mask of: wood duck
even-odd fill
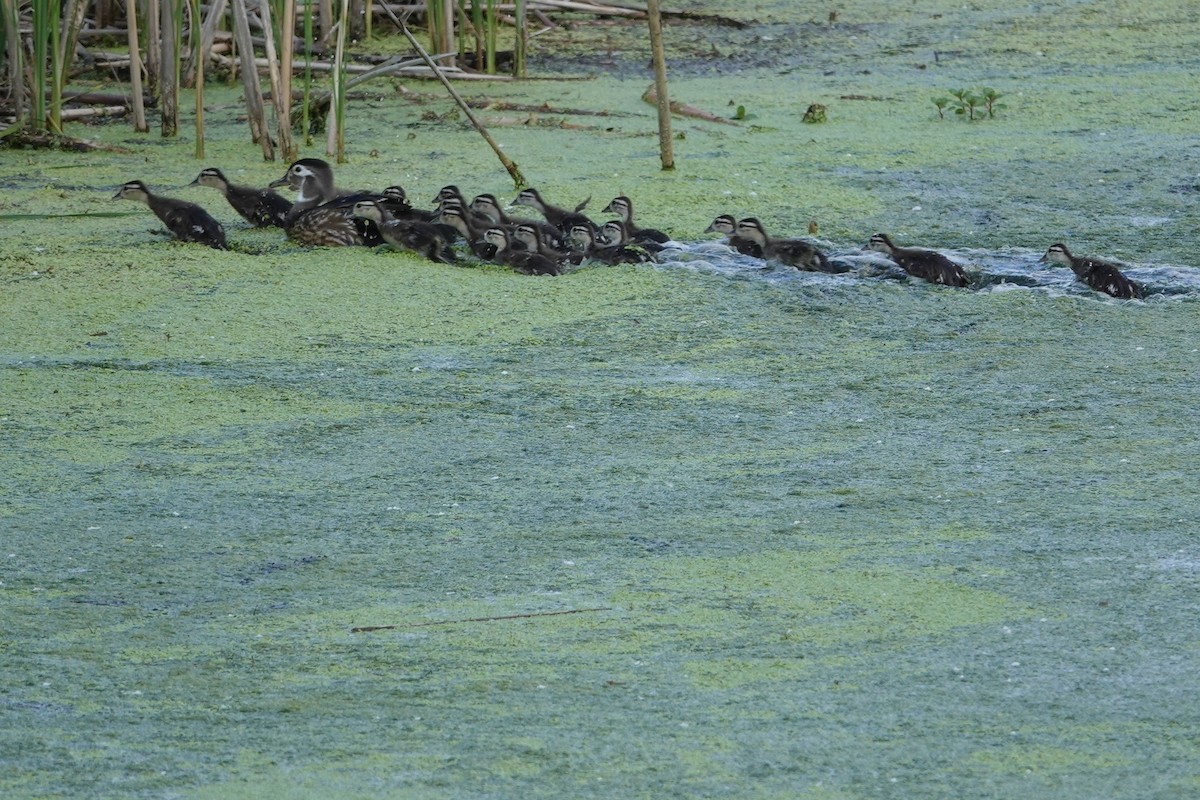
[[[649,240],[636,240],[631,237],[628,223],[618,219],[606,222],[599,230],[598,237],[605,246],[613,247],[618,246],[625,246],[642,249],[649,253],[655,254],[661,252],[664,248],[664,244]]]
[[[284,227],[288,213],[293,204],[270,188],[259,189],[230,183],[218,168],[204,168],[190,185],[200,185],[216,188],[221,192],[234,210],[246,221],[257,227]]]
[[[869,241],[867,249],[885,254],[911,276],[923,279],[931,283],[941,284],[957,287],[966,287],[968,282],[962,267],[936,251],[920,248],[895,246],[887,235],[878,232]]]
[[[128,199],[145,203],[156,216],[171,232],[178,239],[185,242],[197,242],[219,250],[228,250],[224,228],[200,206],[190,202],[151,193],[141,180],[126,182],[112,199]]]
[[[633,202],[626,196],[622,195],[613,199],[602,211],[614,213],[625,223],[628,241],[638,244],[649,242],[660,244],[670,241],[670,237],[665,233],[659,230],[651,228],[642,228],[633,223]]]
[[[758,245],[762,252],[762,258],[777,261],[808,271],[835,272],[841,270],[831,265],[825,254],[808,242],[798,239],[774,239],[769,236],[759,220],[753,217],[741,219],[737,224],[736,234]]]
[[[622,245],[609,245],[605,242],[600,241],[598,228],[589,222],[573,225],[569,233],[569,237],[572,244],[583,253],[585,258],[608,264],[637,263],[654,262],[653,256],[642,248]]]
[[[353,213],[355,217],[372,220],[377,226],[384,241],[397,249],[413,251],[435,262],[444,263],[455,263],[457,259],[438,227],[430,223],[415,219],[404,219],[396,217],[391,210],[383,201],[373,200],[362,200],[354,204]]]
[[[532,207],[544,216],[546,220],[557,228],[565,235],[569,236],[571,228],[575,225],[583,223],[592,224],[591,220],[581,213],[590,201],[590,197],[578,204],[573,211],[546,203],[535,188],[527,188],[519,193],[512,204]]]
[[[1063,243],[1054,243],[1039,261],[1043,263],[1053,262],[1062,264],[1071,268],[1079,280],[1093,289],[1121,299],[1140,299],[1143,295],[1141,289],[1124,275],[1116,263],[1100,259],[1074,256]]]
[[[484,232],[485,241],[495,248],[490,260],[506,265],[523,274],[536,275],[561,275],[561,269],[558,263],[538,253],[512,248],[507,230],[501,227],[491,227]]]
[[[724,214],[716,217],[710,225],[706,228],[705,232],[717,232],[725,234],[727,238],[726,244],[741,254],[760,259],[764,258],[762,246],[754,241],[737,234],[737,222],[732,215]]]
[[[321,247],[344,246],[376,246],[383,243],[379,230],[372,220],[353,217],[354,204],[361,200],[376,200],[377,196],[364,192],[342,192],[335,187],[331,165],[321,159],[305,158],[293,163],[283,177],[271,183],[271,187],[287,185],[297,191],[297,198],[285,221],[285,229],[289,238],[301,244]]]

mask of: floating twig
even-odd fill
[[[498,616],[449,620],[429,622],[372,626],[359,626],[351,629],[351,633],[366,633],[378,631],[468,623],[487,622],[554,616],[611,611],[610,607],[599,607],[543,612],[538,612]]]
[[[673,101],[669,104],[671,112],[683,116],[691,117],[707,121],[736,126],[738,124],[733,121],[684,103]],[[641,97],[644,101],[653,105],[658,105],[658,94],[652,84]]]

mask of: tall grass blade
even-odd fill
[[[520,78],[525,77],[526,71],[525,63],[527,40],[526,0],[515,0],[515,8],[516,34],[514,48],[513,76]]]
[[[498,11],[496,5],[496,0],[487,0],[487,10],[486,14],[487,20],[486,47],[486,73],[491,74],[496,74],[497,68],[496,62],[497,48]]]
[[[484,71],[486,43],[483,6],[481,0],[469,0],[471,6],[471,21],[475,42],[475,54],[474,69]]]
[[[12,100],[17,130],[24,126],[25,107],[24,103],[25,91],[23,49],[19,32],[19,12],[17,0],[0,0],[0,21],[4,26],[6,57],[8,72],[8,85],[12,92]]]
[[[312,145],[310,114],[310,107],[312,87],[312,55],[314,40],[313,0],[306,0],[305,5],[304,28],[305,58],[305,66],[303,82],[303,104],[301,114],[302,131],[307,145]]]
[[[345,137],[344,132],[346,95],[344,66],[345,52],[345,41],[347,36],[349,5],[349,0],[341,0],[341,9],[342,17],[339,21],[338,25],[334,64],[332,72],[332,119],[327,125],[326,155],[335,157],[338,163],[345,163]]]
[[[49,106],[47,110],[47,129],[57,133],[62,133],[61,111],[62,107],[62,85],[64,70],[60,59],[61,29],[58,22],[61,18],[61,0],[50,0],[48,9],[50,20],[49,72],[51,97]]]
[[[192,41],[192,55],[194,66],[195,124],[195,158],[199,160],[205,158],[205,129],[203,100],[204,96],[204,63],[207,57],[203,50],[204,44],[204,37],[200,17],[200,0],[190,0],[190,30]]]
[[[46,63],[49,35],[54,22],[50,19],[50,0],[32,0],[33,62],[30,71],[31,83],[31,108],[32,114],[31,125],[34,130],[43,131],[47,130],[46,81]]]

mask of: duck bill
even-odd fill
[[[285,186],[289,184],[288,176],[285,174],[284,176],[269,183],[267,188],[275,188]]]

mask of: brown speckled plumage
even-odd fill
[[[1116,263],[1094,258],[1074,256],[1063,243],[1054,243],[1040,261],[1059,263],[1070,267],[1076,275],[1078,279],[1093,289],[1121,299],[1138,299],[1142,297],[1142,290],[1124,275]]]
[[[128,199],[145,203],[162,223],[181,241],[200,243],[216,249],[228,250],[223,227],[200,206],[186,201],[153,194],[141,180],[126,182],[117,192],[113,199]]]
[[[284,227],[287,216],[292,206],[291,202],[269,188],[260,189],[230,183],[222,172],[216,168],[205,168],[191,184],[213,187],[221,191],[232,208],[246,221],[257,227]]]
[[[878,232],[869,241],[867,249],[883,253],[910,275],[934,283],[957,287],[966,287],[968,282],[962,267],[936,251],[920,248],[895,246],[887,235]]]

